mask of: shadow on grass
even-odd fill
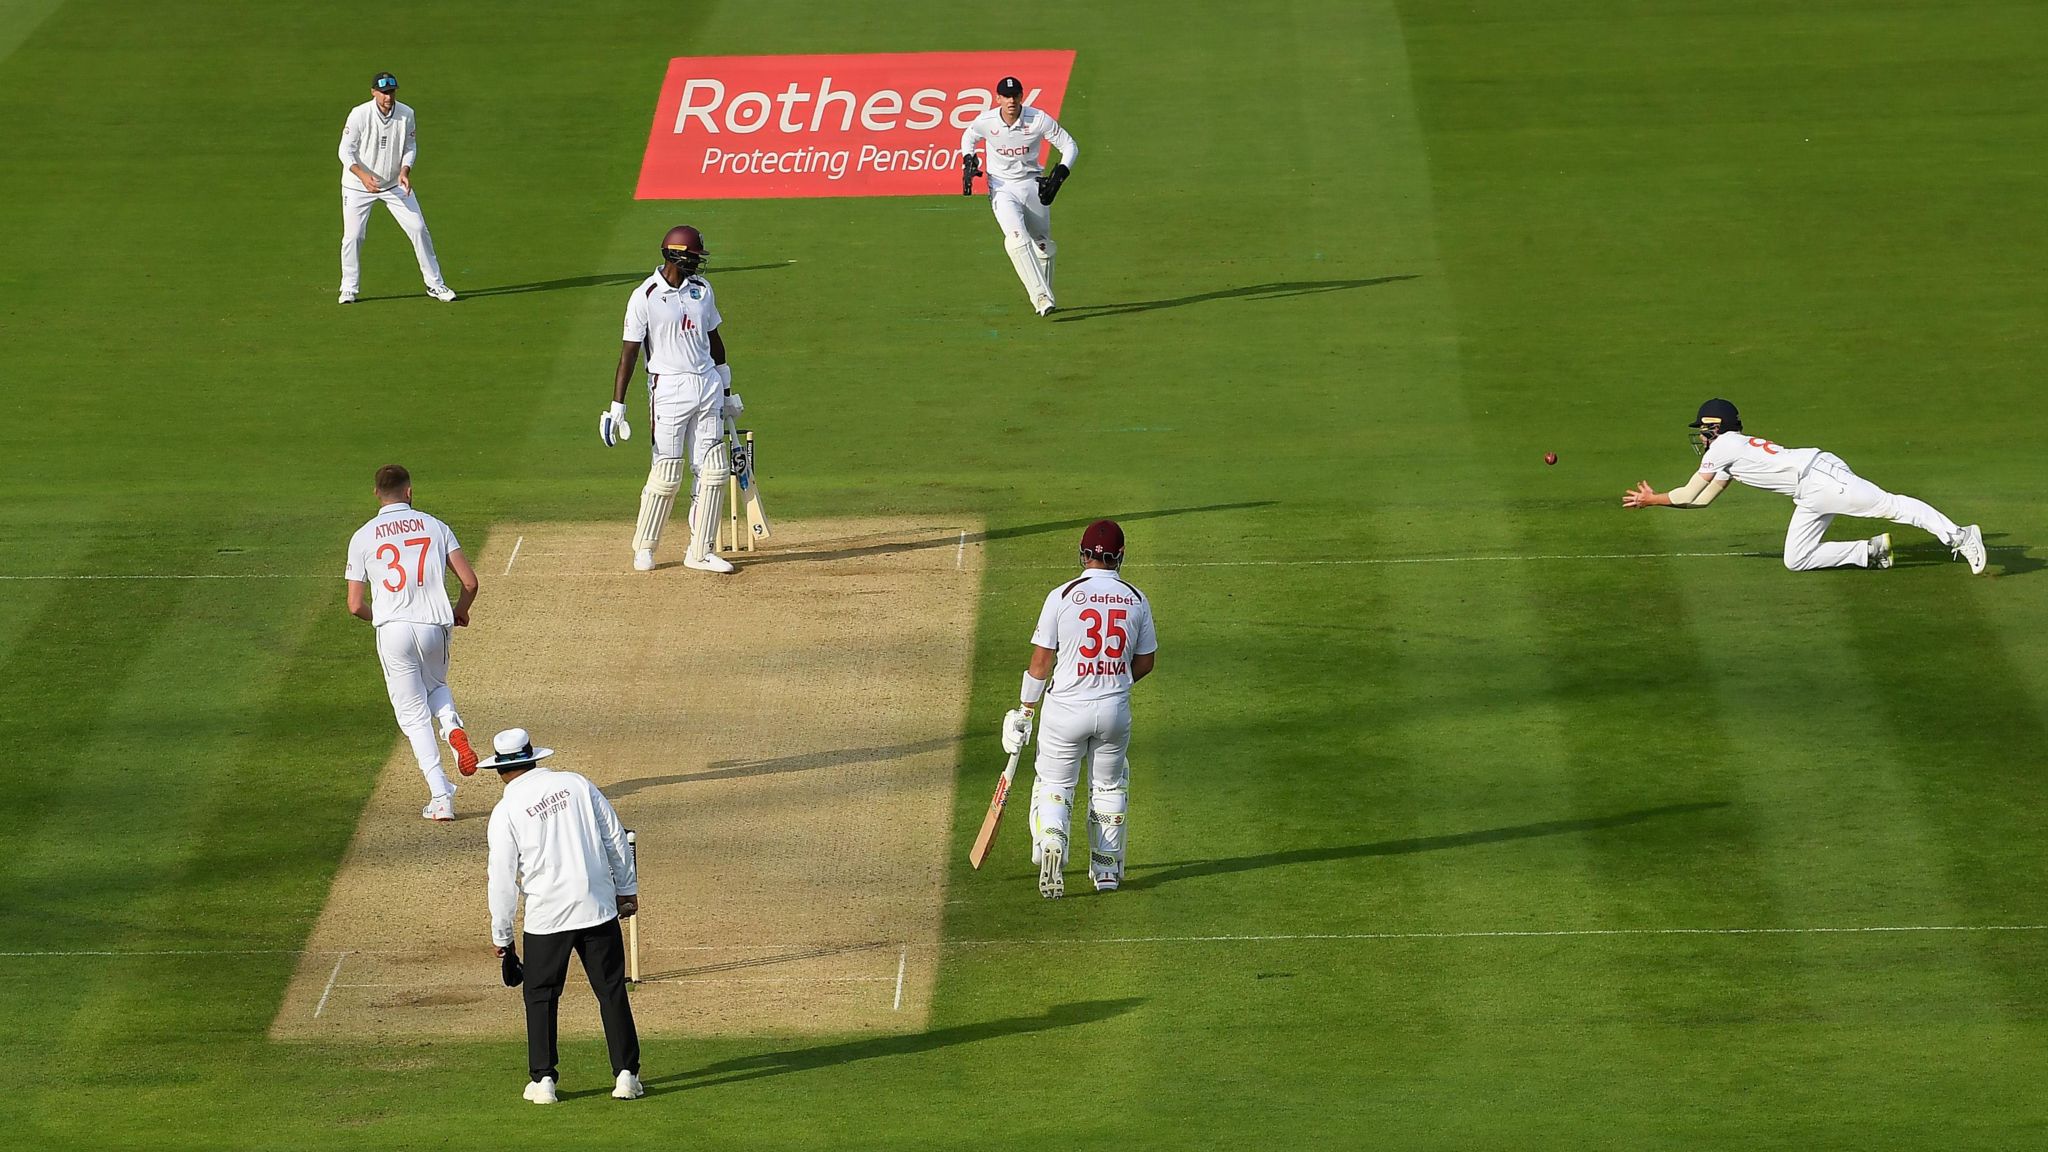
[[[657,787],[807,771],[856,764],[887,762],[939,750],[958,744],[964,736],[947,736],[888,746],[850,748],[767,759],[717,761],[704,771],[622,781],[605,788],[607,796],[617,797]]]
[[[646,270],[589,275],[481,288],[459,288],[456,303],[468,299],[597,287],[636,284],[653,272],[651,267]],[[787,261],[727,268],[706,267],[707,278],[753,271],[784,269],[791,265]],[[357,304],[396,300],[426,298],[423,288],[415,293],[359,297]]]
[[[1275,505],[1277,501],[1262,500],[1198,506],[1190,506],[1060,520],[997,529],[965,536],[965,543],[978,543],[1084,528],[1098,519],[1107,518],[1126,524],[1139,521],[1192,514],[1258,509]],[[743,558],[742,567],[797,561],[823,562],[961,546],[961,536],[941,534],[926,539],[894,541],[840,548],[769,553],[753,558]]]
[[[990,1039],[1039,1033],[1105,1021],[1132,1011],[1144,1003],[1144,998],[1124,998],[1057,1005],[1036,1016],[1020,1016],[942,1028],[916,1034],[865,1038],[852,1041],[766,1053],[713,1063],[693,1070],[643,1079],[649,1095],[726,1085],[763,1078],[847,1064],[865,1060],[914,1055]]]
[[[1237,299],[1277,299],[1377,286],[1420,278],[1415,273],[1363,279],[1275,282],[1220,290],[1168,299],[1063,308],[1054,317],[1055,322],[1063,323],[1146,312],[1214,301]]]
[[[1420,853],[1536,838],[1608,830],[1662,818],[1727,808],[1727,801],[1672,804],[1601,817],[1551,821],[1443,835],[1331,847],[1288,850],[1243,857],[1130,865],[1127,871],[1143,875],[1126,875],[1122,888],[1145,889],[1184,879],[1249,871],[1278,866]]]

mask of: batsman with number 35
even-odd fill
[[[1119,574],[1125,539],[1117,523],[1103,519],[1088,526],[1079,545],[1083,572],[1047,595],[1032,637],[1033,652],[1022,682],[1019,706],[1004,715],[1001,742],[1013,761],[1031,739],[1036,719],[1039,738],[1030,811],[1034,862],[1040,865],[1039,887],[1042,897],[1055,900],[1064,895],[1063,867],[1068,856],[1070,812],[1084,759],[1089,767],[1089,873],[1096,892],[1112,892],[1121,884],[1125,857],[1131,686],[1154,670],[1157,644],[1149,600]],[[1000,814],[992,804],[991,822]]]

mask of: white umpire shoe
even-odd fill
[[[653,552],[650,548],[635,551],[633,559],[633,566],[636,571],[651,571],[655,569],[656,565]]]
[[[715,553],[707,553],[700,557],[685,555],[684,566],[691,569],[722,574],[730,574],[736,571],[735,566]]]
[[[449,793],[435,797],[422,809],[422,817],[428,820],[438,822],[451,822],[456,819],[452,801],[453,791]]]
[[[1971,525],[1964,529],[1964,537],[1953,549],[1954,554],[1966,560],[1973,574],[1980,574],[1984,572],[1988,561],[1988,557],[1979,526]]]
[[[1062,868],[1064,861],[1064,851],[1057,845],[1048,845],[1044,851],[1040,869],[1039,888],[1042,897],[1049,899],[1061,899],[1064,893],[1064,884]]]
[[[635,1073],[631,1071],[623,1071],[618,1074],[611,1096],[616,1099],[627,1100],[640,1098],[645,1095],[644,1088]]]
[[[340,291],[338,299],[338,303],[342,305],[347,305],[356,302],[357,297],[357,293],[353,291]]]
[[[530,1081],[523,1093],[524,1099],[535,1104],[554,1104],[558,1102],[555,1078],[545,1077],[537,1081]]]
[[[1868,541],[1869,553],[1869,566],[1876,569],[1890,569],[1893,565],[1893,555],[1890,533],[1884,533]]]
[[[457,299],[457,294],[450,288],[444,285],[438,288],[429,288],[427,294],[431,297],[442,302],[452,302]]]

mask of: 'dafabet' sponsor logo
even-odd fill
[[[958,194],[960,134],[975,117],[994,105],[993,87],[1006,74],[1022,79],[1027,103],[1057,117],[1074,59],[1073,51],[986,52],[673,58],[659,97],[636,191],[637,199],[686,199]]]

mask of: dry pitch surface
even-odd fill
[[[550,765],[587,774],[640,837],[642,985],[633,997],[639,1027],[650,1034],[923,1030],[935,973],[955,768],[961,752],[981,558],[972,530],[913,521],[789,522],[731,578],[684,570],[676,541],[655,573],[630,572],[625,529],[581,524],[502,525],[476,563],[484,587],[471,628],[457,632],[450,684],[481,753],[495,730],[521,725],[557,753]],[[455,824],[432,825],[419,817],[426,790],[405,743],[395,743],[271,1032],[282,1039],[524,1035],[521,997],[502,986],[489,947],[485,878],[487,817],[501,786],[488,770],[460,783]],[[594,1002],[575,964],[562,1008],[564,1033],[598,1031]],[[364,640],[363,675],[377,677],[374,653]]]

